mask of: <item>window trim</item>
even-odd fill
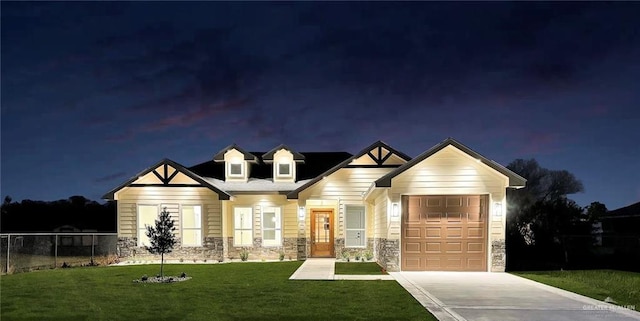
[[[276,165],[276,173],[278,177],[292,177],[293,173],[293,167],[291,163],[292,162],[288,162],[284,161],[286,162],[277,162]],[[280,165],[288,165],[289,169],[289,173],[287,174],[282,174],[280,171]]]
[[[262,247],[278,247],[282,246],[283,239],[282,234],[283,217],[282,214],[282,207],[278,206],[261,206],[261,217]],[[274,212],[279,222],[279,229],[277,223],[275,228],[268,228],[265,230],[272,230],[275,232],[276,238],[273,242],[267,245],[264,235],[265,228],[264,219],[264,213],[272,213],[264,209],[275,209],[276,211]],[[279,238],[277,237],[279,231]]]
[[[231,177],[244,177],[244,165],[241,161],[240,163],[229,163],[228,166],[228,176]],[[239,165],[240,167],[240,173],[238,174],[233,173],[232,170],[232,165]]]
[[[345,248],[367,248],[366,232],[367,228],[366,217],[366,205],[359,205],[353,204],[351,205],[345,205],[344,213],[345,225],[344,223],[345,233]],[[362,208],[363,223],[363,227],[356,229],[352,228],[348,228],[348,214],[349,208]],[[362,245],[352,245],[348,244],[347,231],[361,231]]]
[[[202,223],[203,217],[203,206],[200,204],[180,204],[180,236],[181,240],[180,245],[182,247],[202,247],[203,241],[202,235],[203,235],[202,231],[203,221]],[[190,228],[184,228],[184,218],[183,207],[200,207],[200,221],[199,223],[200,227]],[[197,230],[195,231],[200,231],[199,244],[191,244],[185,245],[184,240],[185,235],[184,230],[192,231]]]
[[[233,247],[242,247],[253,246],[254,230],[254,208],[251,206],[234,206],[233,209]],[[250,228],[242,228],[238,229],[236,225],[236,209],[250,209],[250,216],[249,214],[251,224]],[[237,230],[244,231],[250,231],[251,235],[251,244],[244,244],[238,243],[238,239],[235,236]]]

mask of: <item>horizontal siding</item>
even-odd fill
[[[345,209],[347,205],[365,205],[362,196],[369,189],[373,182],[386,174],[394,168],[342,168],[299,194],[300,199],[329,200],[333,200],[338,201],[334,210],[335,216],[335,238],[345,238]],[[366,237],[373,237],[374,228],[372,227],[375,223],[373,208],[366,208]],[[312,204],[307,203],[307,208],[314,208]],[[368,156],[362,160],[365,164]],[[307,219],[307,231],[310,223]]]
[[[387,195],[386,191],[380,194],[375,200],[375,231],[374,238],[386,238],[388,229],[387,208]]]
[[[282,218],[282,233],[283,237],[297,237],[298,233],[297,210],[297,202],[287,200],[285,195],[239,195],[234,197],[234,201],[224,201],[226,209],[226,219],[227,221],[225,235],[233,236],[234,225],[233,207],[250,207],[253,211],[253,232],[254,238],[258,238],[262,237],[262,207],[280,207]]]
[[[161,207],[166,206],[175,221],[175,225],[177,229],[177,236],[180,237],[180,222],[179,211],[181,205],[198,205],[202,206],[203,216],[202,214],[203,237],[210,236],[221,236],[221,226],[220,201],[217,194],[207,188],[193,187],[127,187],[117,193],[118,206],[117,215],[119,235],[123,237],[137,237],[137,205],[157,205]]]
[[[506,177],[451,146],[449,146],[440,151],[392,179],[391,195],[392,201],[398,202],[401,195],[424,195],[469,194],[489,194],[495,199],[503,199],[508,180]]]

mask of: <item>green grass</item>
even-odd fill
[[[197,265],[165,265],[166,275],[178,275],[183,271],[194,278],[188,281],[170,284],[138,284],[131,282],[144,274],[155,275],[159,270],[159,265],[150,265],[60,269],[1,276],[0,320],[240,320],[436,320],[396,282],[382,281],[292,281],[287,278],[300,266],[301,262],[279,262],[275,263],[245,263]]]
[[[635,306],[636,310],[640,309],[640,273],[610,270],[577,270],[573,271],[556,271],[534,272],[514,272],[513,274],[552,286],[583,295],[599,300],[603,300],[608,297],[616,301],[618,305],[631,305]]]
[[[386,272],[382,273],[381,267],[377,263],[373,262],[361,263],[355,263],[335,262],[335,274],[358,275],[374,275],[387,274]]]

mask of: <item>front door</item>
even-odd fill
[[[312,210],[311,214],[311,257],[335,257],[334,252],[334,243],[333,220],[333,210]]]

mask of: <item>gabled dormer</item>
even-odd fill
[[[214,162],[224,162],[225,166],[225,181],[236,181],[247,182],[250,175],[250,168],[251,164],[257,163],[257,156],[243,150],[235,144],[232,144],[214,155]]]
[[[296,182],[296,165],[300,163],[304,163],[304,155],[294,151],[285,145],[280,145],[261,156],[265,164],[272,164],[273,168],[273,182]]]

